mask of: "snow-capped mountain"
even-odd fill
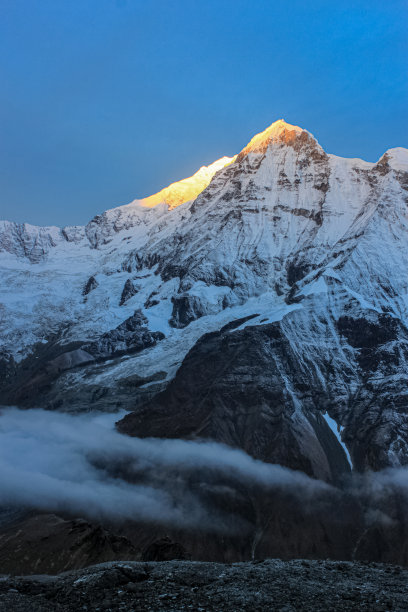
[[[110,210],[94,218],[85,227],[41,228],[4,222],[0,226],[0,287],[2,402],[72,410],[93,408],[134,410],[118,425],[123,432],[137,435],[208,437],[240,447],[256,457],[294,467],[327,480],[335,480],[352,467],[360,470],[408,463],[407,372],[408,346],[408,150],[401,148],[389,149],[376,164],[327,154],[309,132],[280,120],[253,138],[235,158],[224,158],[150,197]]]

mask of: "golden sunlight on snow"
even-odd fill
[[[272,124],[262,132],[254,136],[245,148],[237,155],[233,157],[223,157],[208,166],[202,166],[193,176],[173,183],[168,186],[157,193],[137,201],[143,207],[152,208],[159,204],[164,203],[168,206],[170,210],[188,201],[194,200],[209,184],[216,172],[232,163],[237,159],[240,161],[247,153],[263,153],[272,141],[289,144],[293,143],[300,134],[308,134],[302,128],[286,123],[282,118]]]
[[[208,166],[202,166],[194,175],[190,177],[171,184],[157,193],[140,200],[140,205],[151,208],[161,203],[166,203],[170,210],[188,201],[195,199],[208,185],[216,172],[230,164],[237,158],[235,157],[224,157],[214,162]]]
[[[298,134],[305,132],[302,128],[286,123],[282,118],[272,124],[262,132],[258,133],[253,137],[245,148],[241,151],[240,156],[241,157],[249,153],[263,153],[271,142],[274,141],[290,144],[294,141]]]

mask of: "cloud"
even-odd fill
[[[328,489],[328,485],[286,468],[257,461],[243,452],[212,442],[131,438],[118,433],[114,428],[114,423],[121,415],[103,414],[71,415],[37,409],[26,411],[13,408],[2,408],[0,415],[0,505],[32,508],[50,511],[78,513],[91,518],[128,519],[166,523],[181,527],[228,531],[235,530],[230,517],[206,505],[204,493],[213,490],[229,492],[231,483],[268,488],[288,488],[300,495],[309,496]]]
[[[342,491],[297,471],[255,460],[244,452],[218,443],[167,439],[144,439],[128,437],[117,432],[113,424],[123,415],[95,413],[72,415],[42,410],[20,410],[16,408],[2,408],[0,412],[0,507],[21,507],[85,516],[91,519],[128,520],[166,524],[176,527],[227,533],[243,532],[250,527],[239,514],[239,496],[243,494],[262,499],[263,491],[267,500],[276,492],[287,492],[300,503],[305,511],[331,511],[337,495],[349,496],[356,501],[363,512],[367,526],[376,524],[385,526],[395,524],[396,509],[402,502],[408,510],[408,472],[405,468],[393,469],[353,476]]]

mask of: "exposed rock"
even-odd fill
[[[99,339],[94,342],[84,345],[83,349],[98,359],[122,355],[137,352],[154,345],[157,341],[161,340],[165,337],[163,333],[159,332],[150,332],[147,326],[148,321],[141,310],[136,310],[132,316],[127,319],[116,328],[102,335]]]
[[[88,280],[83,289],[82,294],[84,296],[86,296],[98,286],[98,283],[93,275]]]
[[[65,239],[69,242],[73,242],[78,244],[86,238],[85,232],[85,228],[82,226],[65,226],[61,231]]]
[[[272,609],[287,612],[302,610],[306,612],[325,612],[329,609],[335,612],[357,611],[376,612],[391,610],[401,612],[406,610],[408,570],[388,565],[305,560],[289,561],[267,559],[256,562],[227,565],[212,563],[192,563],[187,561],[106,563],[57,576],[5,577],[0,581],[0,610],[7,612],[14,610],[21,612],[76,612],[81,609],[118,610],[167,610],[175,612],[184,609],[193,609],[199,612],[243,611],[254,612]]]
[[[32,263],[38,263],[46,259],[49,251],[66,240],[61,231],[58,227],[38,227],[27,224],[14,223],[6,221],[0,221],[0,252],[4,251],[20,258],[26,258]]]
[[[122,396],[125,395],[125,407],[132,403],[127,390],[111,394],[111,388],[100,385],[88,385],[89,396],[84,391],[71,386],[59,388],[59,379],[64,373],[90,365],[94,368],[96,362],[136,353],[153,346],[165,336],[160,332],[151,332],[147,326],[147,319],[139,309],[134,314],[112,330],[103,334],[95,341],[86,343],[81,342],[65,344],[61,344],[61,337],[57,337],[44,344],[38,342],[32,354],[17,365],[10,358],[2,363],[5,375],[0,384],[0,401],[5,404],[16,404],[28,406],[40,404],[48,408],[58,408],[71,409],[84,409],[89,402],[96,408],[107,410],[116,410],[121,406]],[[162,379],[162,375],[148,379],[152,381]],[[101,403],[100,400],[108,395],[111,399]]]
[[[146,301],[144,304],[144,308],[147,309],[152,307],[160,303],[160,301],[154,297],[158,295],[158,291],[154,291],[152,292],[151,292]]]
[[[167,536],[162,538],[151,543],[142,554],[142,561],[169,561],[174,559],[181,560],[188,559],[189,556],[183,546],[176,542],[174,542]]]
[[[64,372],[71,369],[94,361],[93,356],[83,349],[80,342],[61,345],[58,337],[50,337],[49,342],[38,343],[33,347],[33,351],[22,361],[12,364],[13,372],[0,380],[0,402],[7,404],[29,405],[35,402],[43,394],[47,393],[51,390],[53,382]]]
[[[121,306],[127,302],[130,298],[137,294],[138,290],[139,290],[137,286],[135,285],[131,279],[127,279],[123,288],[119,304]]]
[[[188,354],[176,376],[165,391],[143,409],[126,416],[118,425],[120,431],[133,435],[142,436],[185,438],[189,437],[208,438],[240,448],[258,459],[287,466],[326,480],[336,480],[350,470],[344,451],[318,411],[311,406],[301,411],[286,384],[287,377],[297,371],[296,356],[277,324],[251,327],[230,334],[228,330],[205,335]]]
[[[184,327],[194,320],[206,314],[206,309],[199,297],[187,295],[180,295],[182,296],[177,296],[172,299],[173,303],[173,309],[170,323],[173,327],[180,328]]]
[[[405,406],[408,388],[402,374],[408,361],[408,333],[398,320],[388,315],[363,310],[353,300],[349,303],[346,315],[334,321],[329,312],[320,312],[315,321],[318,298],[310,300],[279,322],[233,330],[228,327],[202,337],[188,354],[174,379],[164,391],[141,409],[126,416],[119,424],[119,431],[138,436],[210,438],[242,449],[259,459],[281,464],[327,480],[335,480],[350,469],[343,450],[322,416],[327,411],[344,430],[343,439],[349,449],[355,470],[378,469],[399,464],[408,465],[408,417]],[[343,339],[340,344],[337,338],[337,329]]]
[[[125,559],[139,559],[139,554],[134,546],[125,537],[116,535],[102,527],[93,525],[83,519],[67,520],[52,514],[40,514],[26,517],[14,523],[0,532],[0,549],[1,553],[0,572],[13,574],[54,573],[86,567],[93,563],[105,561]]]

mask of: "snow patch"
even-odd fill
[[[351,469],[353,469],[353,466],[350,454],[345,444],[342,439],[341,435],[344,428],[338,425],[336,421],[332,418],[331,418],[326,411],[323,416],[330,428],[336,436],[343,449],[345,453]]]

